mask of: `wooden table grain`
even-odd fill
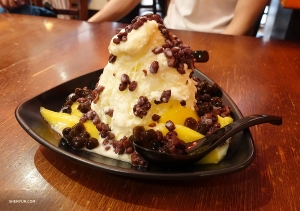
[[[1,89],[0,132],[0,161],[1,165],[0,182],[0,210],[157,210],[284,210],[299,210],[300,200],[300,158],[299,154],[300,138],[300,43],[272,40],[267,42],[253,37],[220,35],[215,34],[179,31],[172,30],[176,35],[193,49],[205,49],[209,51],[210,57],[209,62],[195,65],[198,69],[216,82],[228,93],[244,115],[260,113],[279,115],[283,117],[283,125],[279,127],[266,124],[253,127],[251,129],[257,153],[254,161],[247,169],[231,174],[184,181],[165,181],[138,179],[110,174],[84,166],[62,157],[37,143],[19,125],[14,115],[15,108],[26,100],[57,85],[105,66],[109,55],[107,49],[109,42],[119,25],[115,23],[94,24],[78,21],[70,21],[48,18],[4,14],[0,16],[0,85]]]

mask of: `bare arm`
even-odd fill
[[[235,9],[234,16],[231,22],[222,33],[224,34],[239,35],[245,35],[250,32],[250,31],[259,17],[270,0],[238,0],[237,4]]]
[[[12,9],[20,6],[26,3],[25,2],[24,0],[0,0],[0,6],[1,6],[5,9]]]
[[[107,3],[106,3],[104,7],[89,19],[88,18],[88,22],[97,22],[116,21],[122,18],[126,15],[136,6],[142,1],[140,0],[111,0]]]

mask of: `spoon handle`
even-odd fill
[[[205,50],[196,50],[198,51],[194,51],[193,54],[193,55],[196,60],[196,62],[198,62],[203,63],[208,61],[209,59],[209,55],[207,51]]]
[[[199,140],[197,144],[193,147],[187,150],[186,150],[189,155],[193,155],[195,156],[197,155],[201,157],[200,154],[204,156],[208,153],[216,148],[226,141],[229,138],[241,131],[252,126],[265,123],[269,123],[275,125],[281,125],[282,123],[282,117],[278,116],[268,115],[251,115],[238,120],[237,120],[230,124],[224,127],[219,129],[213,133]]]

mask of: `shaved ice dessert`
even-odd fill
[[[155,141],[160,144],[162,152],[176,154],[185,154],[185,142],[193,142],[232,122],[230,107],[223,105],[218,95],[220,91],[217,84],[210,84],[197,78],[193,77],[194,69],[194,62],[193,51],[165,27],[159,15],[149,14],[135,18],[132,23],[121,30],[112,38],[108,48],[110,54],[108,62],[103,71],[95,88],[91,90],[86,87],[77,89],[67,97],[66,101],[59,112],[51,111],[41,106],[41,114],[51,127],[63,137],[65,142],[73,148],[86,150],[112,158],[132,163],[133,165],[146,166],[147,162],[135,151],[132,143],[136,140]],[[216,163],[223,159],[228,148],[229,141],[213,151],[201,160],[200,163]]]

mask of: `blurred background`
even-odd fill
[[[270,0],[270,3],[266,7],[257,24],[254,36],[265,40],[274,39],[300,41],[300,0]],[[71,19],[86,20],[97,12],[103,8],[103,6],[110,0],[31,0],[33,5],[44,6],[47,1],[54,9],[58,13],[58,18],[65,19]],[[142,0],[139,10],[139,15],[142,15],[151,12],[159,13],[163,18],[166,13],[167,7],[169,0]]]

